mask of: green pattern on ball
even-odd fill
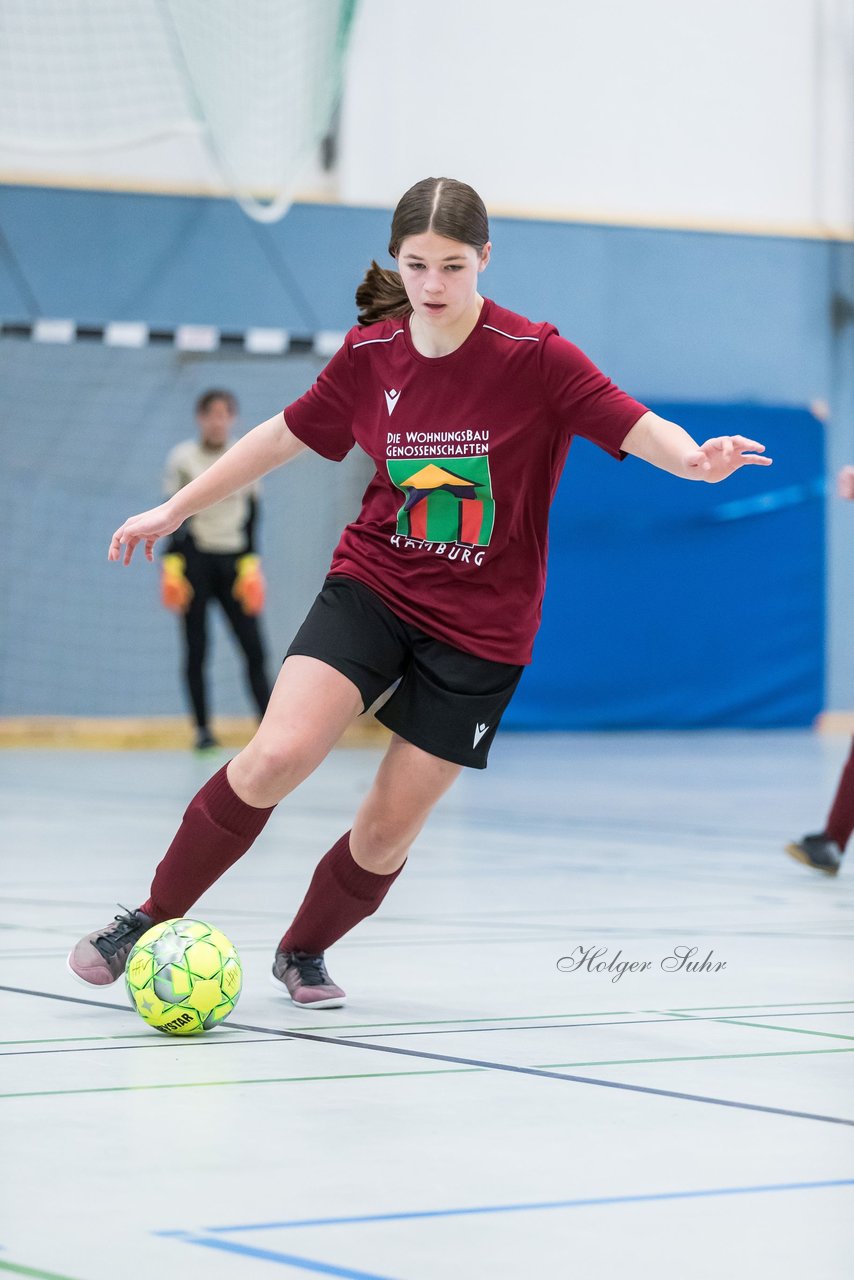
[[[236,1006],[242,984],[242,967],[234,946],[224,934],[204,922],[180,918],[155,925],[140,938],[129,954],[125,974],[126,986],[131,1004],[144,1020],[159,1031],[176,1035],[200,1034],[224,1021]]]

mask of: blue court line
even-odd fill
[[[581,1207],[717,1197],[722,1196],[854,1186],[854,1178],[804,1183],[778,1184],[578,1199],[561,1201],[472,1207],[466,1208],[252,1224],[206,1228],[209,1235],[177,1231],[155,1232],[160,1236],[167,1236],[185,1243],[210,1248],[244,1257],[277,1263],[316,1274],[337,1277],[341,1280],[392,1280],[391,1277],[326,1263],[313,1259],[217,1238],[217,1234],[244,1231],[417,1220]]]
[[[274,1262],[322,1275],[337,1277],[343,1280],[392,1280],[392,1278],[375,1273],[343,1267],[289,1254],[242,1245],[227,1241],[197,1235],[183,1237],[184,1242],[257,1259]],[[175,1235],[179,1233],[169,1233]]]
[[[595,1206],[716,1197],[723,1196],[845,1187],[854,1187],[854,1178],[809,1182],[731,1187],[571,1199],[565,1200],[380,1214],[239,1224],[221,1227],[205,1227],[204,1231],[213,1234],[340,1225],[429,1219]],[[164,1232],[159,1234],[177,1236],[185,1234],[177,1232]]]

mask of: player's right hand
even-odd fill
[[[145,556],[149,561],[153,561],[153,547],[157,540],[174,532],[182,522],[182,517],[176,517],[170,501],[150,510],[129,518],[112,536],[107,559],[115,562],[123,558],[124,565],[128,565],[138,544],[143,541]]]

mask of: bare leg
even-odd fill
[[[322,761],[348,726],[363,710],[361,695],[356,687],[347,677],[320,660],[295,654],[286,660],[274,686],[265,715],[253,739],[228,765],[227,774],[231,787],[246,804],[259,808],[275,805],[304,780]]]
[[[297,786],[321,762],[351,720],[363,709],[357,687],[339,672],[315,659],[296,655],[285,662],[260,728],[250,744],[224,769],[219,770],[192,799],[172,843],[156,869],[148,900],[136,911],[127,913],[111,924],[84,937],[71,952],[68,963],[73,974],[89,985],[103,986],[115,981],[123,972],[130,947],[152,922],[185,915],[198,898],[247,851],[264,827],[276,803]]]
[[[411,845],[436,802],[456,778],[462,768],[432,756],[395,735],[390,744],[371,789],[359,809],[351,832],[346,833],[318,863],[307,893],[291,925],[280,942],[279,950],[319,955],[378,908],[403,865]]]
[[[433,756],[394,734],[370,791],[358,810],[350,836],[350,849],[354,860],[360,867],[378,874],[389,874],[401,867],[432,809],[461,773],[463,767]]]
[[[156,870],[149,897],[140,910],[156,920],[184,914],[212,884],[247,851],[266,824],[274,806],[318,766],[349,723],[362,709],[357,687],[337,671],[316,659],[296,655],[284,664],[262,723],[249,745],[199,791],[189,805],[177,834]]]

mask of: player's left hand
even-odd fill
[[[685,465],[689,477],[716,483],[727,478],[742,466],[749,465],[770,466],[773,459],[763,456],[765,445],[736,434],[709,439],[697,450],[686,456]]]

